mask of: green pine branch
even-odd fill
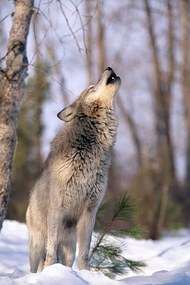
[[[128,259],[122,256],[122,251],[120,247],[115,245],[109,244],[103,244],[98,247],[96,252],[93,257],[94,259],[91,265],[92,268],[96,270],[100,270],[106,275],[110,277],[114,277],[114,275],[119,274],[123,274],[128,270],[137,271],[141,271],[141,267],[145,266],[145,264],[144,263],[140,261],[136,261]]]
[[[134,214],[136,210],[136,207],[130,196],[127,194],[122,194],[120,198],[116,204],[114,208],[114,213],[112,219],[112,221],[119,220],[125,220],[123,221],[130,219]]]
[[[90,257],[90,266],[96,270],[101,270],[105,274],[111,277],[116,274],[123,274],[127,270],[139,271],[142,266],[146,266],[143,262],[139,261],[129,260],[122,256],[122,252],[121,247],[111,244],[106,242],[106,235],[122,236],[126,235],[134,237],[139,236],[139,226],[133,226],[117,231],[112,230],[112,226],[115,221],[125,221],[129,222],[133,216],[136,211],[136,207],[131,199],[128,194],[123,194],[115,205],[113,210],[113,214],[111,219],[109,223],[105,226],[104,226],[100,216],[98,216],[98,220],[100,224],[100,233],[97,237],[95,244],[91,252]],[[104,213],[106,207],[102,207],[99,214]]]

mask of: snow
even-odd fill
[[[110,243],[123,244],[123,256],[129,259],[140,260],[145,262],[147,266],[143,268],[140,273],[129,272],[124,275],[119,275],[115,280],[107,278],[103,273],[85,270],[78,271],[76,267],[70,268],[64,266],[60,264],[55,264],[44,269],[41,273],[33,274],[29,272],[28,255],[28,235],[26,225],[15,221],[6,220],[0,235],[0,285],[21,285],[25,284],[54,285],[96,285],[94,284],[103,285],[138,285],[161,284],[184,285],[190,285],[190,230],[182,230],[175,232],[170,232],[164,233],[163,237],[158,241],[146,240],[136,240],[128,237],[124,239],[120,238],[108,237]]]

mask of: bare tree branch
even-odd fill
[[[72,37],[73,35],[73,39],[74,39],[78,49],[78,50],[80,54],[82,50],[81,48],[74,32],[73,31],[68,19],[62,6],[62,4],[60,0],[57,0],[60,6],[60,9],[64,17],[69,30],[70,30]]]

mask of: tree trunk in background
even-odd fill
[[[167,0],[167,13],[168,17],[167,36],[166,40],[167,46],[167,51],[168,65],[166,73],[166,77],[165,75],[163,75],[164,89],[164,93],[166,109],[166,114],[167,118],[166,123],[167,127],[166,128],[166,142],[168,150],[169,166],[169,173],[170,179],[172,184],[175,184],[177,180],[176,175],[175,165],[174,158],[174,152],[172,142],[171,133],[170,118],[171,110],[172,94],[173,96],[172,91],[174,76],[174,72],[176,67],[174,57],[175,59],[175,52],[174,29],[174,25],[175,19],[173,13],[173,11],[172,0]]]
[[[184,0],[180,2],[181,6],[181,15],[182,37],[182,54],[183,58],[182,67],[182,88],[183,96],[185,111],[185,119],[187,134],[187,140],[186,159],[186,172],[185,183],[186,195],[189,196],[190,192],[190,38],[189,31],[190,15],[189,17],[190,9],[190,5],[189,1],[185,0]]]
[[[163,228],[165,218],[162,213],[166,214],[168,197],[170,188],[176,182],[176,176],[174,160],[174,155],[171,136],[170,118],[171,108],[171,100],[172,94],[171,94],[174,72],[174,55],[173,18],[171,2],[170,0],[167,1],[168,22],[167,37],[166,41],[168,48],[168,53],[167,72],[164,72],[164,68],[162,71],[161,61],[159,57],[159,51],[157,45],[157,41],[155,33],[154,18],[149,0],[144,0],[145,10],[147,21],[147,29],[150,40],[150,44],[152,51],[153,64],[155,75],[155,89],[153,92],[155,108],[155,112],[157,143],[157,155],[156,159],[158,163],[158,171],[159,183],[155,187],[154,191],[160,191],[160,199],[159,206],[155,213],[155,217],[153,220],[152,230],[150,237],[155,239],[159,238],[161,232]]]
[[[105,30],[104,23],[105,19],[103,9],[103,1],[97,1],[97,41],[98,59],[98,73],[101,74],[102,72],[106,67],[107,62],[106,58],[105,37]]]
[[[154,22],[152,13],[150,5],[148,0],[144,0],[145,4],[147,19],[148,26],[148,30],[153,57],[153,63],[155,71],[155,78],[156,80],[155,85],[154,98],[155,102],[156,124],[157,140],[158,158],[162,160],[164,157],[164,162],[169,172],[173,180],[176,176],[175,171],[173,149],[171,141],[170,118],[171,96],[171,91],[173,76],[173,56],[172,31],[172,26],[171,11],[167,13],[171,16],[167,18],[169,18],[168,29],[168,55],[169,61],[167,74],[163,74],[161,66],[159,56],[159,52],[157,47],[156,38],[154,30]],[[171,10],[170,1],[168,1],[168,10]],[[168,165],[166,165],[166,157],[168,161]]]
[[[96,15],[95,22],[96,26],[92,25],[91,13],[92,13],[93,6],[93,1],[91,0],[85,0],[85,9],[86,17],[90,18],[87,22],[86,33],[87,42],[86,43],[87,51],[86,64],[88,79],[89,84],[93,84],[95,79],[94,76],[94,69],[97,71],[98,77],[107,66],[107,57],[105,41],[105,28],[104,24],[105,20],[104,11],[104,4],[103,0],[97,1],[96,8]],[[93,58],[97,60],[96,61],[95,66],[93,63]]]
[[[35,94],[33,98],[34,102],[34,125],[35,131],[34,146],[35,154],[34,152],[35,157],[36,167],[36,171],[37,177],[41,171],[42,165],[42,161],[41,142],[42,130],[43,128],[41,116],[42,114],[42,105],[44,98],[43,90],[42,92],[40,91],[44,88],[45,82],[44,83],[43,80],[44,74],[41,74],[43,71],[39,68],[42,67],[40,56],[40,53],[38,43],[38,33],[39,31],[38,26],[39,28],[38,14],[35,18],[35,21],[33,21],[33,29],[35,44],[35,50],[36,58],[35,62],[36,68],[36,76],[35,74],[36,79],[35,86],[36,90]]]
[[[1,70],[0,76],[2,89],[0,96],[0,230],[1,230],[3,222],[6,216],[7,208],[10,198],[11,173],[14,150],[16,142],[16,132],[18,120],[18,116],[22,99],[24,95],[25,88],[24,81],[27,75],[27,69],[28,63],[26,55],[26,43],[29,30],[29,27],[33,9],[33,0],[17,0],[15,3],[15,8],[12,25],[9,38],[7,55],[6,68],[5,70]]]
[[[89,18],[88,23],[86,28],[87,30],[87,44],[86,42],[87,47],[86,62],[87,68],[87,72],[89,86],[91,84],[93,84],[93,79],[94,81],[93,74],[93,39],[92,18],[91,14],[92,6],[92,1],[90,0],[85,0],[85,12],[87,17]]]

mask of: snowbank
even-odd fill
[[[107,277],[101,272],[91,272],[86,270],[80,271],[66,267],[60,264],[55,264],[44,269],[42,273],[33,274],[29,273],[28,254],[28,238],[26,226],[15,221],[5,221],[3,229],[0,235],[0,285],[18,285],[29,284],[52,285],[84,285],[88,284],[93,285],[97,284],[100,285],[124,285],[122,284],[135,285],[164,284],[181,285],[190,285],[190,231],[186,230],[182,230],[173,234],[167,233],[160,241],[142,240],[136,240],[129,238],[125,239],[126,248],[123,250],[123,254],[126,258],[144,261],[147,265],[139,274],[131,272],[123,276],[117,276],[117,280],[112,280]],[[115,241],[111,240],[111,242],[118,242],[118,238]],[[125,243],[121,239],[119,242]]]

